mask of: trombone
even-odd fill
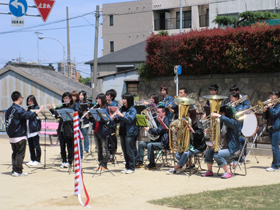
[[[258,101],[257,105],[254,106],[250,108],[236,113],[235,116],[237,119],[238,120],[243,120],[245,117],[255,113],[257,111],[252,112],[251,114],[245,115],[241,117],[240,115],[241,115],[247,112],[247,111],[259,108],[262,111],[264,111],[264,107],[269,104],[272,103],[274,103],[274,105],[280,102],[280,98],[278,98],[273,100],[269,99],[263,102],[262,101]]]

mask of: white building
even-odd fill
[[[167,30],[170,34],[179,33],[180,23],[179,25],[180,13],[180,0],[140,0],[136,1],[118,3],[102,4],[103,24],[101,27],[101,36],[103,39],[103,55],[123,49],[146,40],[149,35],[153,32],[156,33],[161,30]],[[238,13],[246,11],[246,6],[248,11],[264,11],[279,12],[279,4],[280,0],[182,0],[182,8],[183,32],[187,32],[191,30],[199,30],[209,26],[211,28],[217,27],[217,25],[211,22],[216,18],[217,15],[238,16]]]

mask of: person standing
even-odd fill
[[[22,164],[25,156],[26,142],[27,138],[26,119],[35,119],[39,113],[43,110],[44,106],[40,106],[40,108],[35,112],[25,111],[22,107],[23,98],[20,92],[14,91],[11,96],[13,103],[8,109],[5,114],[5,120],[6,118],[5,126],[7,134],[8,134],[13,153],[12,154],[12,168],[13,166],[12,176],[17,177],[27,176],[28,173],[23,172]]]
[[[264,107],[263,118],[268,120],[267,121],[267,126],[269,138],[271,142],[272,147],[273,159],[271,167],[265,169],[269,172],[278,171],[279,171],[280,163],[280,153],[279,149],[280,133],[280,104],[279,100],[275,103],[270,103]],[[279,99],[279,94],[280,95],[279,91],[271,91],[270,94],[270,100],[274,100]]]
[[[125,162],[126,162],[125,166],[126,170],[120,171],[125,174],[129,174],[134,173],[135,169],[135,161],[137,154],[136,145],[136,141],[139,131],[137,126],[136,125],[136,116],[137,112],[133,105],[134,105],[134,98],[132,94],[130,93],[125,93],[122,97],[123,101],[123,105],[120,109],[116,111],[116,117],[114,118],[114,122],[119,123],[120,123],[119,134],[120,134],[121,146],[124,154]]]
[[[28,119],[27,122],[27,132],[28,142],[30,154],[30,162],[26,163],[28,164],[26,165],[33,166],[41,165],[40,158],[41,160],[41,151],[39,139],[39,133],[41,129],[41,120],[40,120],[36,118],[34,119]],[[39,108],[38,104],[34,95],[29,95],[27,98],[27,104],[28,108],[27,111],[34,110],[35,108],[35,110],[39,109]]]
[[[60,168],[69,168],[74,158],[74,138],[73,121],[69,121],[65,122],[63,120],[57,112],[56,110],[61,109],[73,109],[75,112],[75,106],[73,103],[72,97],[70,93],[69,92],[65,92],[62,96],[62,106],[56,108],[56,103],[51,106],[55,109],[51,109],[50,105],[47,105],[47,107],[53,115],[54,113],[56,118],[60,119],[59,120],[59,124],[57,132],[58,137],[59,135],[60,146],[62,161]],[[65,145],[67,145],[68,157],[68,163],[66,160],[66,150]]]

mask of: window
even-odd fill
[[[112,41],[110,41],[110,52],[114,52],[114,42]]]
[[[110,22],[110,26],[113,26],[113,15],[110,15],[110,20],[109,18]]]
[[[191,16],[191,10],[189,11],[183,11],[182,14],[182,28],[191,28],[192,19]],[[176,12],[176,28],[179,29],[180,27],[180,12]]]
[[[139,81],[126,81],[127,93],[130,93],[135,96],[136,95],[140,94],[139,93],[138,89]]]

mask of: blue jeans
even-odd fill
[[[280,135],[280,131],[273,131],[272,127],[271,129],[268,130],[269,139],[270,139],[272,147],[273,157],[272,165],[271,167],[275,169],[279,169],[280,165],[280,154],[279,147]]]
[[[126,162],[125,167],[128,170],[135,170],[135,162],[137,154],[136,143],[136,141],[137,137],[129,136],[123,137],[125,136],[120,136],[121,146],[123,151],[125,162]]]
[[[227,149],[221,149],[217,152],[214,152],[211,148],[207,150],[205,156],[205,162],[209,164],[213,164],[213,158],[217,163],[219,167],[223,167],[223,166],[227,165],[226,159],[229,159],[234,157],[236,156]]]
[[[160,150],[164,148],[161,144],[161,142],[141,142],[139,143],[138,152],[138,160],[142,162],[143,162],[144,150],[145,149],[147,149],[148,153],[148,158],[150,163],[153,164],[155,163],[154,152],[156,150]]]
[[[194,151],[187,150],[186,152],[182,153],[176,153],[176,159],[180,160],[179,161],[178,163],[180,166],[184,166],[189,156],[193,156],[193,155],[198,153],[200,152],[202,152],[196,149],[194,149]]]
[[[89,148],[89,142],[88,129],[90,128],[86,127],[88,128],[82,128],[80,129],[83,135],[84,139],[84,147],[82,146],[82,142],[80,138],[80,149],[81,157],[83,157],[83,150],[85,150],[88,154]]]

